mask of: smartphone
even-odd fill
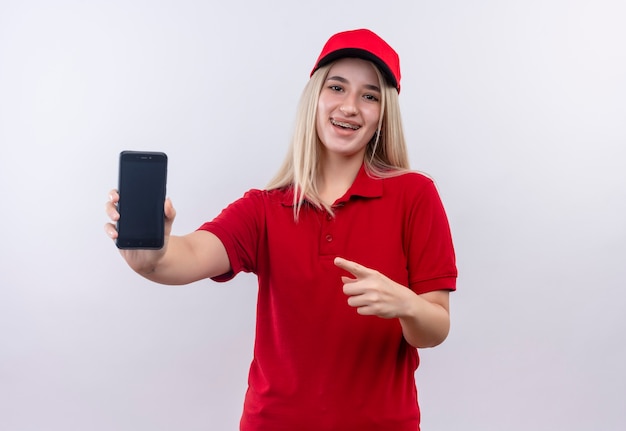
[[[168,159],[166,153],[160,152],[121,151],[119,162],[119,177],[118,188],[119,194],[118,211],[120,215],[117,225],[118,235],[116,242],[117,247],[121,249],[159,249],[163,247],[164,241],[164,204],[166,193],[167,163]]]

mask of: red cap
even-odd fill
[[[383,39],[371,31],[366,29],[358,29],[335,34],[327,41],[311,73],[311,75],[319,68],[337,59],[348,57],[355,57],[371,61],[377,66],[388,81],[400,92],[400,70],[399,57],[392,47],[386,43]]]

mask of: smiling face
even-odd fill
[[[381,92],[379,80],[372,63],[356,58],[343,58],[334,63],[330,69],[319,96],[317,118],[317,134],[323,146],[323,154],[327,157],[338,156],[346,158],[358,157],[363,158],[367,145],[376,133],[381,112]]]

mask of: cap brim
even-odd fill
[[[397,89],[398,87],[397,81],[395,77],[384,61],[370,52],[359,48],[344,48],[331,52],[319,60],[315,70],[336,60],[348,57],[355,58],[359,58],[370,61],[376,65],[390,85]]]

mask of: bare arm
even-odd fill
[[[171,236],[172,226],[176,213],[171,202],[168,198],[164,204],[165,222],[165,240],[163,248],[159,250],[119,250],[122,256],[133,270],[148,279],[158,283],[174,285],[187,284],[198,280],[223,274],[230,270],[230,265],[227,253],[221,241],[214,234],[204,231],[196,231],[184,236]],[[120,217],[116,206],[119,199],[117,191],[113,190],[110,194],[110,198],[106,205],[106,212],[111,221],[105,225],[105,232],[113,239],[118,238],[115,223]]]
[[[137,273],[154,282],[171,285],[181,285],[223,274],[230,271],[230,265],[226,251],[221,241],[212,233],[205,231],[196,231],[184,236],[170,236],[168,244],[167,251],[160,260],[149,266],[133,268]]]
[[[399,319],[402,326],[405,339],[412,345],[419,348],[432,347],[439,345],[446,339],[450,328],[449,301],[449,291],[441,290],[418,295],[407,289],[414,297],[406,303],[407,307],[405,313]]]
[[[408,343],[417,348],[433,347],[440,344],[446,339],[450,327],[449,304],[449,292],[441,290],[418,295],[408,288],[397,283],[375,270],[363,266],[357,263],[340,258],[335,258],[335,265],[353,274],[356,278],[342,277],[344,293],[348,296],[348,305],[357,308],[358,313],[364,315],[374,315],[384,318],[398,318],[401,324],[404,336]]]

